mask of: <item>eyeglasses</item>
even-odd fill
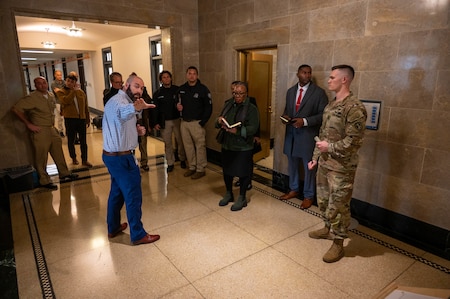
[[[242,96],[246,95],[246,92],[233,92],[232,95],[235,96]]]

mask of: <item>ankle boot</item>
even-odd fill
[[[232,192],[227,191],[224,197],[224,198],[219,201],[219,206],[224,206],[228,205],[229,202],[233,202],[234,201],[234,197]]]
[[[242,208],[247,206],[247,201],[244,195],[239,195],[238,199],[231,207],[231,211],[238,211],[242,209]]]
[[[332,238],[330,234],[330,228],[326,226],[322,228],[314,231],[309,232],[308,234],[310,238],[319,239],[332,239]]]
[[[338,261],[344,256],[343,239],[334,239],[333,242],[332,246],[330,248],[323,257],[323,261],[329,263],[337,262]]]

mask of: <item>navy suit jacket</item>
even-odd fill
[[[299,128],[294,128],[291,124],[287,124],[283,152],[284,154],[295,157],[300,157],[309,161],[311,160],[315,144],[314,136],[318,136],[322,120],[323,112],[325,107],[328,103],[328,98],[324,90],[311,82],[301,102],[298,112],[295,111],[296,98],[298,87],[298,83],[295,85],[288,89],[286,96],[286,106],[283,114],[293,118],[304,118],[307,120],[308,126]]]

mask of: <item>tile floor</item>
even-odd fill
[[[150,173],[142,172],[143,202],[143,223],[148,232],[160,234],[162,239],[152,244],[136,246],[130,245],[128,229],[114,239],[108,240],[105,219],[110,177],[101,160],[102,139],[100,130],[92,129],[88,135],[89,160],[95,167],[88,170],[79,166],[73,167],[81,177],[73,182],[60,184],[57,191],[35,189],[30,192],[12,194],[10,200],[18,283],[20,298],[273,298],[371,298],[393,282],[407,286],[450,289],[450,262],[354,223],[350,238],[345,241],[345,257],[337,263],[329,264],[322,262],[322,257],[331,245],[331,241],[310,239],[306,233],[323,226],[316,206],[306,211],[299,210],[300,200],[285,202],[277,200],[280,192],[258,182],[253,182],[254,188],[248,192],[249,205],[240,212],[230,212],[230,206],[220,208],[217,204],[224,192],[220,167],[209,163],[205,177],[195,181],[184,177],[178,162],[172,174],[165,171],[163,144],[154,138],[149,138]],[[123,221],[127,217],[123,209]]]

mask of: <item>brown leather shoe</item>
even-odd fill
[[[300,207],[300,209],[307,209],[311,207],[313,203],[313,199],[308,198],[304,198],[302,203]]]
[[[120,226],[115,232],[111,233],[108,234],[108,238],[113,238],[117,236],[120,232],[124,231],[127,227],[127,223],[122,223]]]
[[[132,243],[135,245],[145,244],[152,243],[160,239],[160,235],[153,235],[147,234],[146,236],[139,240]]]
[[[289,191],[291,192],[282,195],[279,199],[282,200],[287,200],[292,198],[296,198],[299,194],[299,192],[293,191]]]

